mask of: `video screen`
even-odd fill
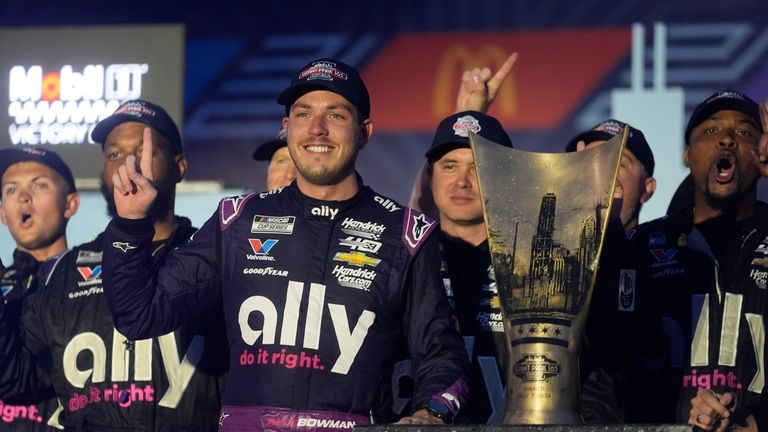
[[[184,27],[180,25],[143,25],[139,26],[60,27],[0,29],[0,127],[3,131],[0,148],[32,146],[58,152],[70,167],[80,187],[90,187],[98,183],[103,162],[100,145],[91,142],[90,133],[96,123],[111,114],[121,102],[130,99],[146,99],[164,107],[181,129],[183,106]]]

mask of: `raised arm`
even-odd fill
[[[154,228],[148,215],[158,192],[153,185],[152,162],[153,149],[151,131],[145,128],[140,165],[136,168],[136,158],[131,154],[113,176],[115,202],[118,216],[110,222],[105,232],[103,264],[104,292],[117,329],[130,339],[141,339],[161,335],[174,330],[184,323],[195,318],[207,308],[216,304],[220,297],[219,256],[217,252],[218,232],[217,213],[212,216],[187,244],[174,251],[169,252],[157,267],[153,264],[152,243]]]
[[[489,107],[494,100],[500,88],[511,72],[519,55],[515,52],[510,55],[495,74],[488,67],[471,69],[463,72],[462,79],[457,97],[456,108],[455,112],[471,110],[486,113]]]

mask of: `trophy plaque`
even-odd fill
[[[583,151],[568,153],[532,153],[501,146],[471,132],[470,139],[476,164],[493,267],[502,308],[507,354],[507,385],[504,424],[551,425],[580,424],[579,405],[578,355],[610,208],[621,155],[628,132],[626,128],[621,134],[603,144]]]

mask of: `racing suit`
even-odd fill
[[[201,318],[170,334],[147,340],[127,340],[115,330],[102,289],[103,268],[101,263],[104,239],[103,233],[92,242],[76,247],[54,261],[48,261],[41,273],[46,276],[45,287],[28,297],[22,314],[19,332],[2,335],[4,368],[0,371],[3,391],[15,394],[39,387],[42,382],[40,369],[49,374],[59,399],[64,408],[60,420],[67,430],[206,431],[216,430],[227,359],[225,344],[220,342],[223,338],[223,321],[217,327],[215,317],[220,316],[220,308],[201,314]],[[187,218],[176,218],[177,227],[171,239],[153,244],[147,267],[151,267],[165,258],[169,250],[185,242],[194,231]]]
[[[439,254],[436,236],[430,235],[437,223],[410,209],[405,209],[361,184],[357,195],[346,201],[319,201],[303,195],[295,184],[269,192],[222,199],[216,212],[184,247],[173,252],[158,272],[146,272],[152,227],[146,220],[115,219],[107,228],[107,244],[112,245],[105,252],[105,288],[118,329],[133,338],[168,332],[222,297],[231,357],[220,430],[248,431],[286,429],[349,430],[352,426],[369,423],[369,414],[388,365],[392,364],[398,340],[406,339],[415,371],[415,410],[432,399],[455,411],[466,397],[465,371],[468,361],[439,280]]]
[[[48,386],[39,392],[23,395],[18,398],[24,404],[14,405],[0,400],[0,432],[9,431],[52,431],[62,428],[57,419],[58,403],[52,387]],[[40,264],[30,254],[16,249],[13,254],[14,260],[13,264],[6,269],[0,281],[0,287],[2,291],[2,301],[0,301],[0,326],[4,326],[5,320],[12,326],[16,327],[23,305],[23,299],[38,288],[38,279],[37,274]]]
[[[699,224],[692,224],[692,214],[675,215],[646,223],[638,227],[631,240],[641,257],[636,263],[637,304],[634,311],[641,318],[624,330],[628,340],[638,339],[635,353],[640,361],[638,368],[629,372],[629,388],[627,408],[635,407],[644,411],[637,413],[627,413],[627,421],[674,422],[687,422],[691,408],[690,401],[701,387],[718,393],[735,392],[737,396],[737,409],[731,421],[738,422],[751,413],[755,416],[759,430],[768,430],[768,392],[765,375],[768,358],[765,343],[766,318],[768,311],[768,205],[758,202],[755,214],[741,221],[735,222],[724,217],[712,219]]]
[[[506,358],[505,341],[501,305],[498,293],[487,240],[477,246],[443,235],[441,239],[443,262],[441,269],[444,287],[455,309],[460,331],[464,339],[467,351],[471,355],[470,380],[470,400],[457,421],[461,423],[493,423],[498,424],[502,422],[505,409],[505,372],[504,367]]]
[[[441,274],[448,299],[452,306],[470,358],[469,380],[471,396],[454,421],[458,423],[475,424],[489,423],[501,424],[505,410],[505,366],[506,353],[501,306],[498,294],[487,240],[476,247],[459,239],[451,238],[443,234],[440,243],[442,255]],[[400,413],[409,405],[413,380],[410,360],[406,358],[396,364],[392,373],[391,386],[382,396],[383,403],[393,412]],[[394,421],[383,414],[382,419]]]

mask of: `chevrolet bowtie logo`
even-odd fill
[[[354,266],[362,267],[366,265],[373,267],[377,266],[381,260],[377,258],[370,257],[363,253],[359,252],[345,253],[341,252],[337,252],[332,260],[344,262]]]

